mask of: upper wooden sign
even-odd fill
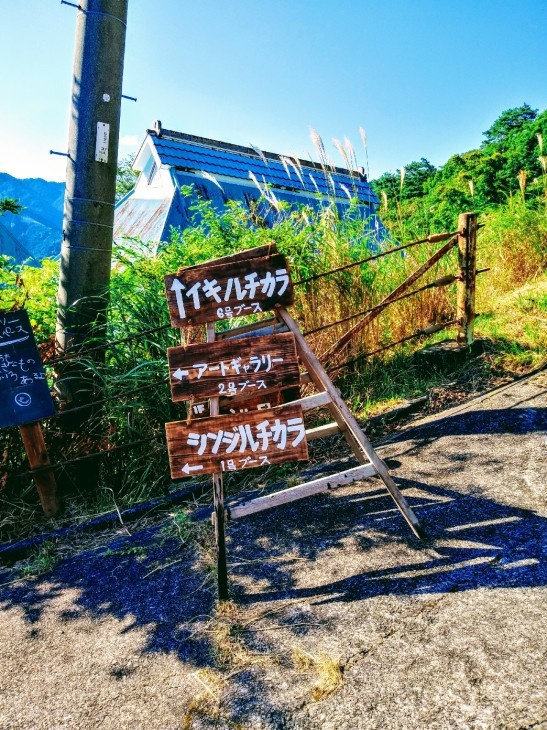
[[[51,416],[55,413],[55,408],[44,373],[27,312],[22,310],[0,314],[0,427],[5,427],[25,424]]]
[[[297,404],[286,404],[273,409],[231,415],[210,417],[189,422],[173,422],[165,424],[172,478],[178,479],[191,475],[232,471],[309,458],[302,408]]]
[[[200,323],[211,322],[254,314],[272,309],[278,304],[287,306],[293,303],[293,289],[288,264],[284,255],[275,253],[247,259],[237,255],[181,270],[175,274],[165,276],[166,293],[172,326],[178,328]]]
[[[299,383],[299,373],[295,341],[293,333],[220,340],[212,343],[191,344],[185,347],[168,348],[168,355],[172,400],[176,401],[224,396],[261,395],[271,390]]]

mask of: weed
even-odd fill
[[[334,658],[323,652],[316,656],[309,653],[299,648],[294,648],[293,653],[293,661],[296,668],[308,672],[313,672],[316,676],[312,692],[312,697],[316,702],[331,694],[339,688],[342,682],[343,674],[341,662],[338,658]]]
[[[26,560],[19,573],[21,577],[34,577],[49,572],[54,568],[58,561],[55,543],[52,541],[46,541]]]
[[[245,636],[246,630],[243,623],[242,610],[234,601],[225,601],[218,604],[211,635],[216,658],[222,668],[237,668],[250,665],[257,662],[257,658],[245,645]]]
[[[134,555],[141,557],[145,556],[147,552],[146,548],[142,546],[129,546],[131,547],[122,548],[114,550],[110,549],[106,549],[102,554],[103,557],[117,556]]]

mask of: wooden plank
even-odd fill
[[[290,305],[293,300],[293,290],[287,259],[281,253],[267,256],[218,265],[214,262],[165,276],[166,292],[172,327],[181,327],[254,314],[272,309],[276,304]]]
[[[177,273],[180,273],[199,268],[206,265],[223,265],[246,261],[250,259],[259,258],[272,255],[278,253],[276,243],[272,243],[252,248],[233,254],[218,258],[202,263],[180,268]],[[215,333],[215,338],[218,337],[219,333]]]
[[[373,476],[377,473],[375,468],[371,463],[357,467],[283,490],[275,493],[254,499],[234,507],[227,506],[227,512],[229,519],[236,519],[265,510],[301,499]]]
[[[474,334],[475,306],[476,261],[477,213],[464,213],[458,217],[458,227],[460,231],[458,238],[458,255],[459,279],[457,293],[457,318],[460,322],[457,337],[459,343],[469,345],[473,344]]]
[[[306,431],[306,437],[308,442],[313,440],[325,438],[335,434],[340,433],[340,428],[336,422],[332,422],[334,423],[327,424],[310,429]]]
[[[363,451],[375,468],[405,519],[417,537],[423,537],[424,533],[418,519],[393,480],[386,466],[378,456],[367,438],[320,363],[311,350],[300,332],[297,324],[283,307],[279,307],[277,311],[279,317],[284,321],[295,336],[297,347],[300,357],[310,376],[318,388],[324,388],[332,400],[331,413],[337,412],[336,423],[345,422],[354,442],[361,448],[361,459],[363,459]]]
[[[39,353],[35,341],[27,310],[8,311],[0,314],[0,428],[30,423],[52,416],[56,411],[45,376]]]
[[[214,473],[213,479],[214,519],[215,536],[217,563],[217,575],[219,600],[228,600],[228,579],[226,555],[225,530],[225,520],[224,493],[222,473]],[[206,330],[207,341],[212,344],[215,340],[215,327],[214,323],[207,323]],[[219,403],[218,398],[211,398],[209,404],[211,416],[217,416]]]
[[[356,324],[325,352],[318,358],[323,362],[332,355],[337,354],[349,343],[352,338],[374,319],[381,314],[383,310],[402,294],[406,291],[427,271],[433,266],[456,245],[457,239],[458,238],[454,237],[438,250],[435,254],[416,270],[398,287],[376,306]]]
[[[293,402],[292,405],[299,405],[303,411],[306,411],[325,406],[328,406],[331,402],[331,396],[326,392],[325,391],[311,395]]]
[[[42,429],[40,423],[24,424],[19,427],[29,464],[31,469],[51,465],[48,455]],[[35,473],[33,477],[43,510],[46,517],[53,517],[59,512],[60,502],[57,491],[57,486],[53,470],[48,469]]]
[[[246,413],[250,411],[254,411],[267,410],[275,407],[285,402],[282,398],[282,394],[280,390],[270,391],[260,395],[246,396],[244,392],[241,396],[219,399],[219,414],[224,415],[231,414]],[[191,406],[192,418],[201,418],[208,417],[210,414],[208,401],[200,401],[196,402],[192,401]]]
[[[216,340],[222,340],[237,337],[241,335],[245,335],[249,332],[257,332],[265,328],[273,327],[277,321],[274,317],[270,317],[261,321],[248,324],[222,331],[216,332]],[[281,328],[281,324],[277,323]]]
[[[176,402],[193,398],[199,399],[224,396],[228,397],[242,395],[246,393],[258,394],[262,391],[276,390],[298,384],[300,376],[294,336],[290,333],[242,338],[236,341],[228,340],[168,348],[167,352],[169,365],[172,400]]]
[[[308,459],[308,455],[302,407],[291,402],[273,409],[242,414],[212,417],[186,422],[173,422],[165,424],[172,477],[176,479],[186,476],[253,468],[270,464]]]

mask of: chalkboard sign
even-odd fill
[[[47,383],[27,312],[23,310],[0,313],[0,428],[20,425],[47,418],[56,412]]]

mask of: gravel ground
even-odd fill
[[[183,545],[159,523],[134,532],[110,531],[45,575],[10,583],[10,572],[0,573],[0,728],[110,729],[235,728],[356,729],[547,728],[545,587],[547,376],[544,372],[417,423],[378,448],[429,534],[426,541],[416,540],[376,478],[230,524],[228,549],[233,601],[218,608],[214,598],[214,577],[198,544]]]

